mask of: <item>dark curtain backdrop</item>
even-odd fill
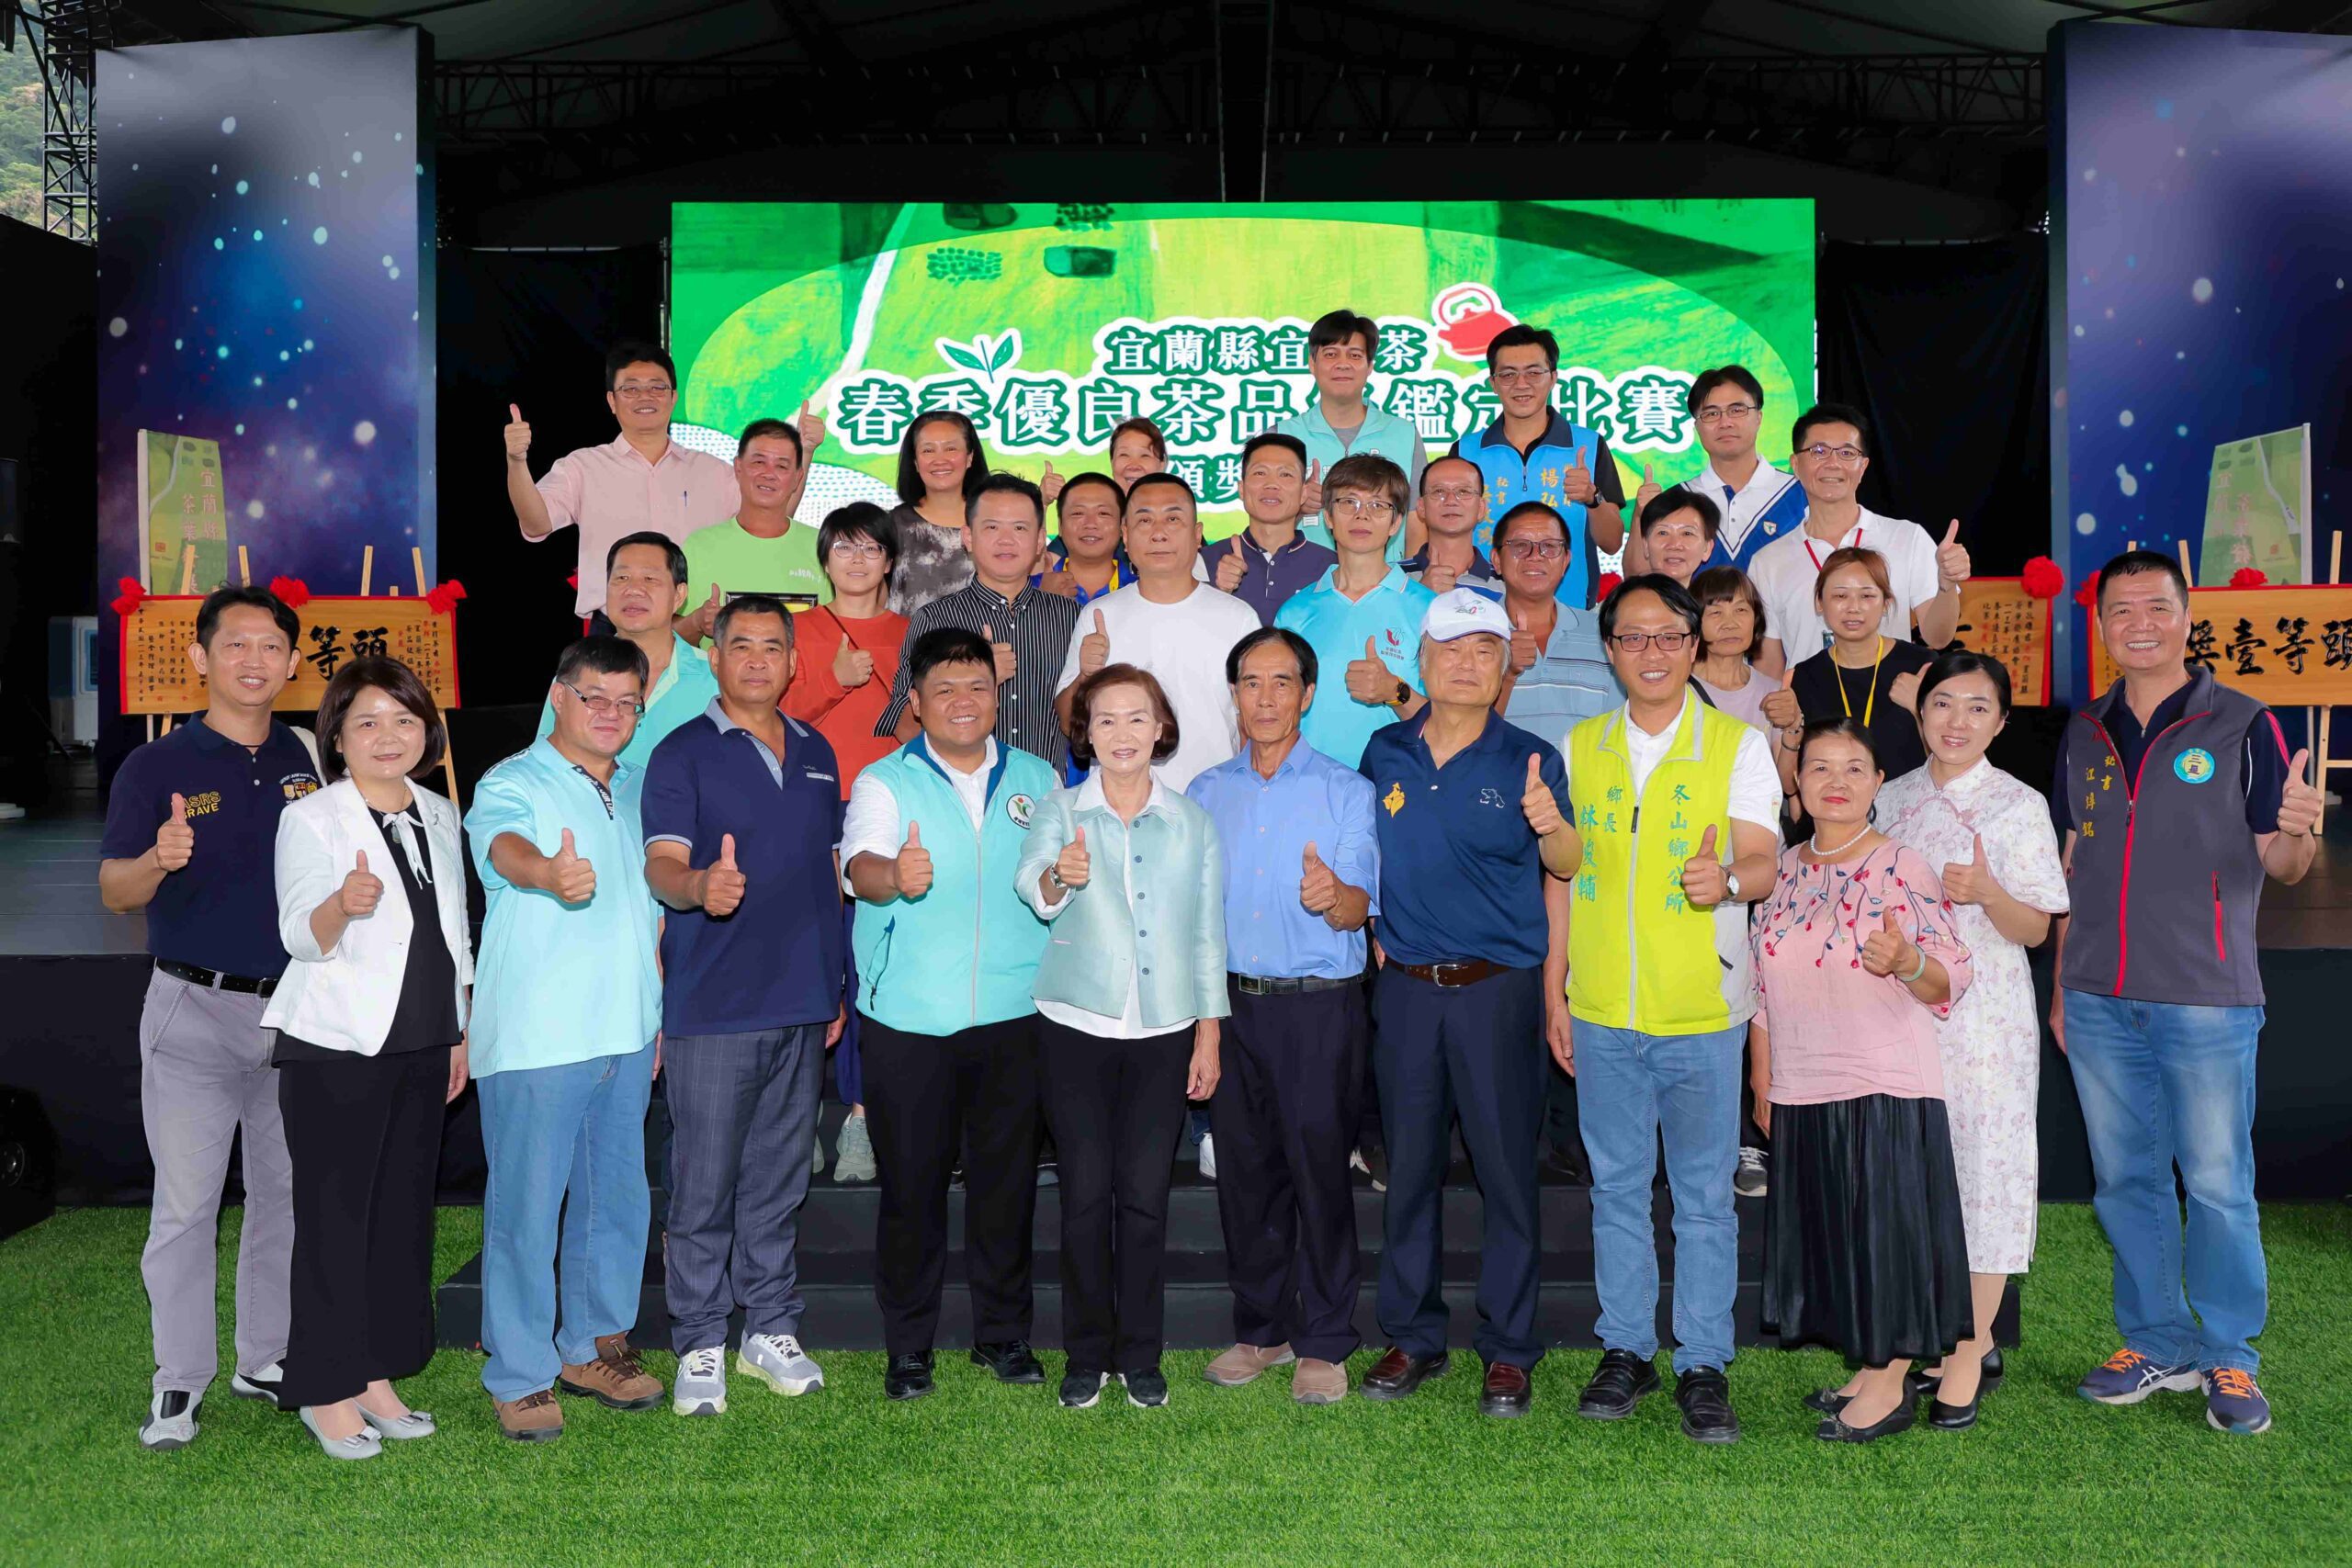
[[[1821,252],[1816,282],[1821,397],[1861,407],[1874,426],[1873,458],[1860,494],[1871,510],[1917,522],[1939,536],[1955,516],[1978,573],[2014,576],[2028,558],[2049,553],[2050,408],[2047,355],[2047,243],[2041,235],[2023,234],[1995,241],[1951,245],[1829,244]]]
[[[0,457],[16,461],[19,515],[12,544],[0,543],[0,799],[38,806],[47,797],[47,631],[51,616],[91,614],[96,607],[95,421],[96,403],[96,253],[91,249],[17,221],[0,219],[0,276],[9,305],[13,376],[0,378]]]
[[[616,431],[604,400],[603,358],[608,344],[624,337],[659,338],[662,296],[662,260],[658,247],[650,245],[611,251],[532,253],[443,250],[438,257],[438,491],[441,574],[464,583],[469,596],[458,611],[460,691],[468,710],[541,702],[557,652],[578,631],[568,579],[576,556],[575,535],[566,529],[536,546],[523,540],[504,492],[502,432],[512,402],[533,426],[532,470],[537,476],[571,448],[610,442]],[[458,758],[466,784],[492,761],[468,750]]]

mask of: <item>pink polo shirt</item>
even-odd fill
[[[672,442],[658,462],[649,463],[622,436],[606,445],[577,449],[559,459],[536,485],[548,508],[553,532],[571,525],[578,527],[578,589],[575,612],[583,617],[604,606],[607,555],[614,543],[631,533],[650,530],[683,544],[688,533],[731,519],[741,506],[741,490],[731,464]]]

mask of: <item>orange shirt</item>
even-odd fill
[[[793,620],[798,669],[780,705],[787,715],[813,725],[831,743],[837,761],[842,799],[847,800],[854,779],[864,768],[897,748],[899,741],[873,735],[893,687],[908,627],[907,616],[888,612],[868,618],[845,617],[822,605],[796,615]],[[845,636],[852,648],[873,655],[873,677],[856,687],[843,689],[832,668]]]

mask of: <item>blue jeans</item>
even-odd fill
[[[639,1051],[549,1067],[496,1072],[478,1079],[488,1174],[483,1213],[481,1335],[489,1358],[481,1381],[494,1398],[509,1402],[553,1386],[562,1364],[582,1365],[594,1359],[597,1337],[630,1330],[638,1317],[650,1218],[643,1138],[655,1055],[650,1043]]]
[[[2251,1140],[2256,1092],[2256,1053],[2265,1009],[2154,1003],[2068,990],[2063,992],[2067,1050],[2085,1119],[2096,1174],[2095,1208],[2112,1247],[2114,1310],[2124,1345],[2160,1363],[2257,1371],[2260,1359],[2249,1341],[2265,1326],[2267,1297]],[[2176,1162],[2188,1195],[2186,1246],[2174,1175]]]
[[[743,1309],[745,1335],[797,1334],[805,1303],[797,1282],[797,1218],[808,1189],[828,1023],[812,1023],[756,1032],[668,1037],[664,1046],[665,1095],[673,1123],[665,1279],[673,1347],[677,1355],[725,1344],[731,1308]]]
[[[1576,1020],[1572,1028],[1582,1135],[1590,1167],[1597,1289],[1601,1306],[1597,1330],[1603,1346],[1648,1359],[1656,1354],[1659,1272],[1654,1235],[1652,1186],[1661,1134],[1672,1199],[1675,1244],[1674,1370],[1679,1373],[1702,1366],[1727,1369],[1734,1353],[1733,1314],[1737,1285],[1737,1226],[1731,1183],[1738,1157],[1744,1023],[1704,1033],[1665,1037]]]

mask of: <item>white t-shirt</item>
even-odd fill
[[[1760,731],[1743,726],[1735,755],[1729,784],[1728,814],[1736,820],[1770,829],[1778,846],[1781,788],[1768,740]],[[1742,888],[1743,901],[1726,901],[1715,909],[1715,944],[1722,965],[1721,980],[1731,1023],[1744,1023],[1755,1011],[1748,935],[1750,905],[1771,894],[1769,886]],[[1629,709],[1623,709],[1634,793],[1637,798],[1656,768],[1669,753],[1683,716],[1693,698],[1686,694],[1683,710],[1659,734],[1652,735],[1632,721]],[[1565,771],[1573,767],[1565,735],[1560,746]],[[1727,863],[1736,857],[1731,845],[1718,844],[1718,855]]]
[[[859,853],[872,853],[894,860],[904,845],[904,828],[898,801],[886,781],[870,769],[862,771],[853,784],[852,795],[844,810],[842,837],[838,848],[845,892],[852,892],[846,876],[850,862]],[[976,833],[979,831],[986,808],[986,784],[999,760],[995,740],[989,737],[980,766],[969,774],[942,761],[941,767],[965,807]]]
[[[1083,639],[1093,632],[1096,611],[1102,614],[1110,646],[1110,662],[1133,664],[1152,674],[1162,686],[1179,726],[1179,748],[1154,772],[1170,792],[1182,793],[1200,772],[1231,758],[1238,746],[1236,715],[1226,676],[1226,658],[1234,645],[1261,625],[1255,611],[1240,600],[1207,585],[1197,585],[1184,601],[1160,604],[1143,598],[1140,584],[1130,584],[1081,606],[1056,690],[1057,694],[1077,682]]]
[[[1884,558],[1893,596],[1881,625],[1888,637],[1910,640],[1914,611],[1935,597],[1940,588],[1936,539],[1915,523],[1882,516],[1862,508],[1856,526],[1832,546],[1801,530],[1773,540],[1755,554],[1748,571],[1766,607],[1766,634],[1780,642],[1790,668],[1828,647],[1829,632],[1816,609],[1814,592],[1822,562],[1837,548],[1858,547],[1877,551]]]

